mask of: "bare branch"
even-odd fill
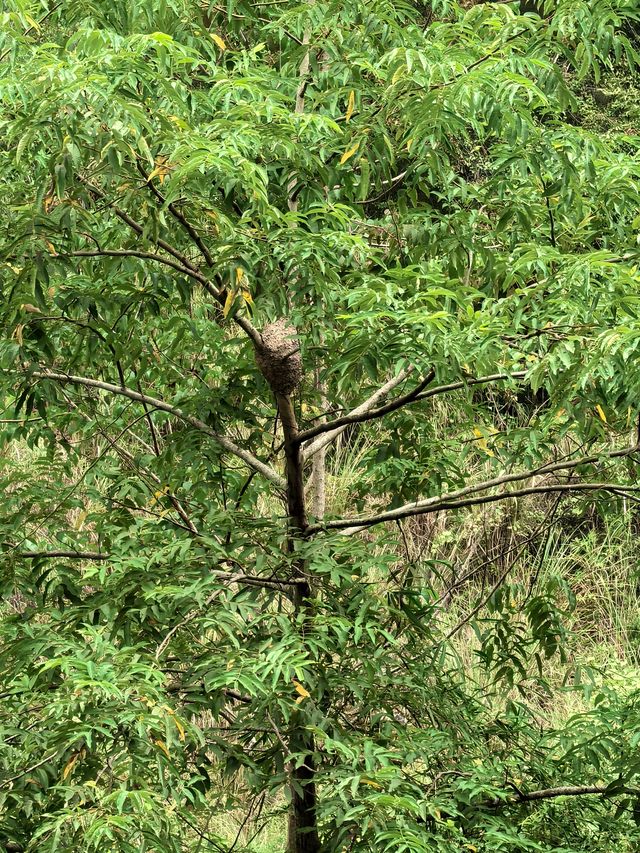
[[[59,550],[55,551],[31,551],[13,552],[11,556],[26,559],[59,558],[77,559],[88,560],[101,561],[110,559],[110,555],[105,553],[76,551],[72,550]]]
[[[350,412],[348,416],[358,416],[366,413],[375,408],[378,403],[391,391],[398,386],[413,372],[413,368],[410,367],[403,370],[377,390],[366,400],[361,404]],[[337,438],[347,427],[347,425],[336,427],[330,431],[325,433],[315,441],[305,447],[303,451],[303,459],[307,459]]]
[[[328,425],[320,424],[301,433],[299,437],[301,441],[307,441],[316,436],[324,434],[324,438],[314,441],[304,449],[304,459],[308,458],[323,448],[346,429],[349,424],[362,422],[385,415],[389,412],[408,404],[470,386],[512,379],[522,379],[527,375],[527,371],[516,371],[512,373],[497,373],[475,378],[471,377],[444,385],[422,390],[432,379],[431,370],[418,388],[398,399],[376,409],[376,404],[412,372],[414,368],[408,368],[377,391],[367,400],[348,414]]]
[[[68,253],[68,256],[77,257],[131,257],[148,260],[152,260],[170,267],[175,270],[183,274],[196,280],[205,287],[210,283],[206,277],[196,270],[187,267],[174,260],[158,254],[141,250],[123,249],[114,250],[105,249],[101,250],[77,250]],[[220,299],[216,294],[215,298]]]
[[[621,795],[630,795],[636,797],[640,795],[640,789],[624,785],[612,789],[612,786],[603,784],[576,786],[560,786],[526,792],[521,790],[512,784],[515,795],[504,798],[495,798],[490,801],[490,805],[494,808],[501,808],[520,803],[540,801],[561,797],[589,796],[591,795],[611,797]]]
[[[297,437],[297,442],[304,442],[324,433],[356,423],[361,423],[381,417],[417,400],[420,394],[433,379],[436,371],[430,369],[423,380],[411,391],[382,406],[357,414],[353,412],[328,423],[321,423],[316,426],[302,432]]]
[[[494,502],[536,494],[576,491],[604,491],[629,497],[634,497],[629,492],[640,491],[640,486],[630,486],[618,483],[598,482],[600,483],[552,483],[547,485],[528,487],[516,490],[501,492],[497,494],[481,496],[454,501],[443,501],[435,505],[419,508],[413,511],[407,510],[399,514],[397,510],[363,519],[341,520],[334,522],[329,522],[309,528],[309,532],[313,533],[320,529],[343,529],[346,534],[352,533],[367,527],[388,521],[446,510],[458,509],[476,505],[483,505]]]
[[[272,468],[264,463],[252,454],[237,445],[227,437],[216,432],[201,420],[184,412],[176,406],[125,387],[102,381],[63,373],[57,373],[47,370],[37,370],[29,375],[35,378],[75,384],[126,397],[137,402],[144,403],[173,415],[198,430],[210,436],[225,450],[234,455],[282,489],[285,485],[285,480]]]
[[[511,373],[497,373],[475,378],[471,377],[444,385],[431,388],[418,395],[415,399],[417,401],[425,399],[469,386],[499,381],[505,381],[511,379],[520,379],[526,377],[527,371],[522,370]]]
[[[517,799],[520,802],[526,802],[553,798],[565,796],[601,795],[606,792],[607,786],[596,785],[594,786],[561,786],[556,788],[542,789],[526,793],[522,792],[518,794]]]
[[[341,529],[350,534],[369,526],[408,517],[474,505],[488,503],[529,494],[555,491],[588,490],[598,489],[613,492],[631,492],[637,488],[621,484],[597,483],[560,484],[556,483],[520,490],[473,498],[469,496],[504,484],[571,469],[601,461],[624,457],[639,450],[637,445],[619,450],[562,462],[549,463],[532,470],[507,474],[442,495],[407,504],[392,510],[363,518],[341,519],[314,525],[309,528],[309,534],[328,529]]]

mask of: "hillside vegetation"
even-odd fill
[[[0,9],[0,436],[3,503],[0,515],[0,843],[10,853],[330,853],[526,853],[607,853],[640,850],[640,581],[637,556],[640,443],[640,13],[632,0],[560,0],[540,3],[388,2],[133,0],[5,0]]]

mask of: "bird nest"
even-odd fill
[[[303,373],[302,362],[296,329],[288,322],[287,318],[282,318],[268,325],[261,331],[261,344],[256,345],[256,361],[260,370],[275,393],[289,395],[299,386]]]

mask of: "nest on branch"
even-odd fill
[[[303,373],[302,363],[296,329],[288,322],[287,318],[282,318],[268,325],[261,331],[261,344],[256,345],[256,363],[275,394],[290,395],[298,386],[301,380]]]

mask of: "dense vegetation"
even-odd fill
[[[560,0],[544,3],[360,2],[141,0],[5,0],[0,11],[0,370],[3,406],[0,589],[0,839],[9,851],[371,851],[632,851],[640,846],[640,692],[635,537],[640,430],[640,140],[637,73],[640,19],[634,0]]]

